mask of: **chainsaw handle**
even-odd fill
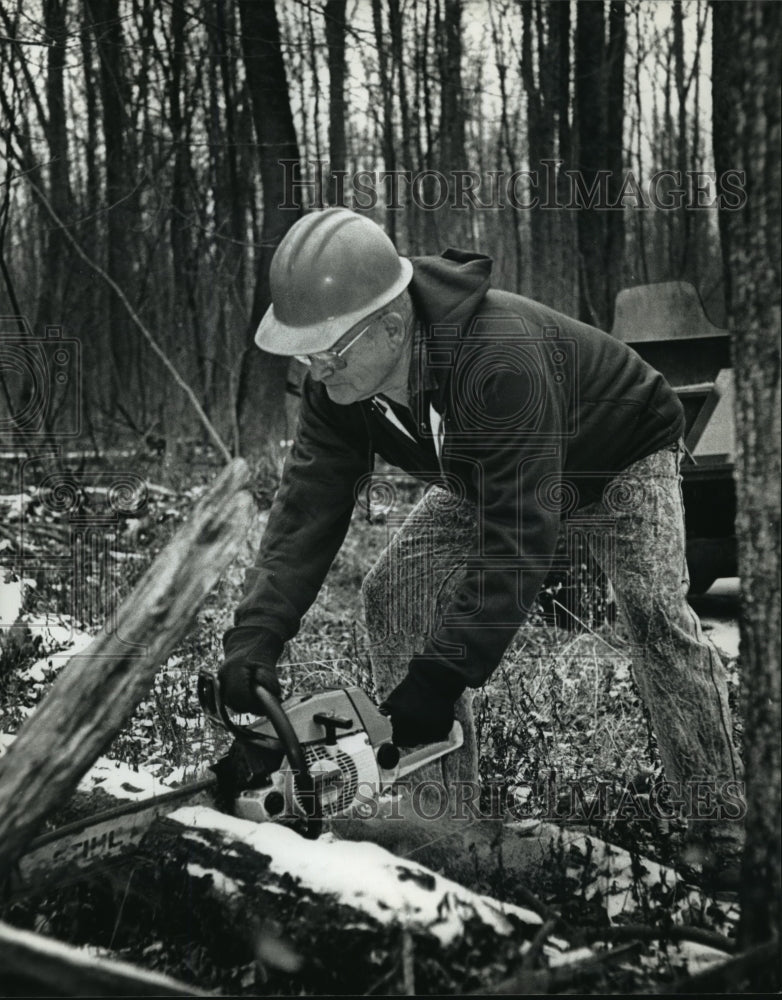
[[[309,839],[318,838],[322,828],[322,819],[319,803],[303,750],[295,731],[279,700],[270,692],[260,685],[255,685],[254,693],[262,711],[258,713],[266,716],[274,729],[293,772],[294,783],[306,815],[306,823],[303,835]],[[251,742],[259,738],[252,726],[236,724],[231,717],[222,699],[222,686],[219,676],[209,671],[201,671],[198,680],[198,698],[205,715],[216,724],[222,726],[238,740]]]
[[[322,819],[318,799],[302,747],[293,727],[280,702],[274,695],[260,685],[256,685],[254,692],[263,709],[263,713],[269,720],[279,738],[293,771],[295,786],[307,817],[304,836],[311,840],[318,837],[322,828]]]

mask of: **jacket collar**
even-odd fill
[[[426,421],[427,425],[429,421],[429,408],[432,404],[439,413],[443,413],[445,389],[447,384],[449,371],[442,366],[434,367],[428,364],[427,351],[429,332],[421,319],[417,318],[413,335],[413,343],[408,380],[408,397],[410,401],[410,408],[417,422]]]
[[[460,347],[462,333],[466,331],[490,286],[492,262],[488,256],[450,248],[439,256],[413,258],[413,276],[409,289],[416,312],[416,322],[408,383],[408,394],[411,408],[418,422],[428,423],[429,406],[433,405],[440,415],[444,412],[451,367],[441,363],[429,364],[429,346],[437,346],[439,356],[449,351],[453,358]],[[432,330],[438,330],[436,345],[433,340]]]

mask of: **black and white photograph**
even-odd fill
[[[782,987],[782,727],[780,717],[781,2],[761,0],[0,0],[0,997],[612,995],[777,995]]]

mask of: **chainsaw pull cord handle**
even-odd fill
[[[316,839],[322,830],[322,817],[319,802],[303,750],[294,729],[279,700],[262,686],[256,684],[254,692],[263,709],[263,713],[270,721],[281,742],[293,771],[295,787],[307,818],[303,835],[308,839]]]

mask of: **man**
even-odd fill
[[[401,259],[379,226],[347,209],[330,209],[302,217],[281,242],[271,267],[272,305],[260,325],[255,342],[268,352],[296,356],[307,366],[297,433],[234,627],[226,633],[223,678],[226,702],[236,710],[253,711],[255,683],[280,693],[274,664],[316,596],[347,531],[359,486],[371,471],[376,454],[432,486],[365,581],[364,596],[378,686],[398,744],[408,746],[443,739],[453,723],[457,702],[489,677],[533,605],[553,558],[561,520],[576,510],[602,528],[593,550],[609,574],[632,635],[635,678],[652,717],[668,781],[686,784],[706,780],[722,785],[741,778],[741,766],[733,745],[723,667],[685,600],[688,585],[679,470],[683,416],[677,397],[661,376],[615,338],[525,298],[490,287],[491,259],[450,249],[439,257]],[[711,840],[722,856],[740,849],[741,826],[722,821],[692,824],[693,837]],[[389,667],[402,656],[407,670],[401,680]]]

